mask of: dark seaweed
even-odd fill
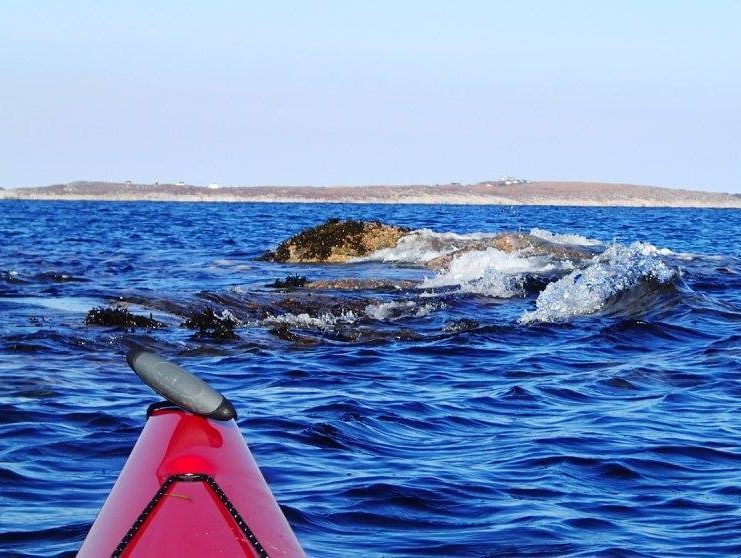
[[[139,327],[151,329],[160,329],[166,327],[163,323],[153,319],[151,313],[149,317],[133,314],[124,308],[106,307],[97,307],[90,310],[85,317],[85,323],[88,325],[111,327],[127,327],[125,328]]]
[[[283,289],[298,288],[304,287],[309,281],[305,276],[293,275],[288,275],[284,280],[278,279],[273,282],[274,283],[268,285],[268,287]]]
[[[212,307],[208,306],[201,311],[192,313],[181,325],[186,328],[196,330],[195,337],[201,339],[205,338],[219,340],[236,340],[240,338],[233,329],[238,326],[239,322],[230,315],[219,315],[215,313]]]

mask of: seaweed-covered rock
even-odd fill
[[[117,307],[97,307],[90,310],[86,315],[85,322],[87,325],[91,325],[113,327],[127,327],[125,328],[139,327],[151,329],[157,329],[165,327],[163,323],[153,319],[151,313],[149,317],[133,314],[125,308]]]
[[[233,329],[241,324],[236,318],[227,311],[218,314],[209,306],[200,311],[192,313],[181,325],[186,328],[196,330],[196,338],[208,338],[218,340],[236,340],[240,338]]]
[[[409,229],[386,224],[376,221],[363,221],[331,219],[322,224],[302,232],[281,243],[275,251],[266,252],[260,259],[266,261],[301,263],[343,263],[353,258],[365,255],[377,250],[395,246],[399,239],[410,231]]]

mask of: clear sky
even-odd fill
[[[741,192],[741,2],[735,1],[446,1],[201,1],[49,1],[3,0],[0,19],[0,186],[11,187],[91,179],[263,185],[470,182],[510,175],[526,178],[610,181]]]

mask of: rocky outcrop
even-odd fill
[[[281,243],[275,250],[266,253],[259,259],[266,261],[301,263],[344,263],[353,258],[363,256],[377,250],[395,246],[399,239],[410,231],[406,228],[389,225],[375,221],[363,221],[331,219],[322,224],[302,232]]]
[[[395,247],[400,239],[411,231],[407,228],[390,225],[375,221],[361,221],[332,219],[322,224],[299,233],[280,244],[275,251],[266,252],[260,259],[264,261],[299,263],[344,263],[354,258],[365,256],[377,250]],[[528,234],[516,232],[506,232],[484,238],[459,240],[454,243],[456,250],[428,261],[425,266],[435,269],[446,269],[452,260],[464,253],[492,248],[508,253],[520,251],[527,255],[546,255],[559,260],[570,260],[575,262],[591,258],[593,254],[580,248],[556,243]],[[384,289],[390,285],[363,284],[349,280],[322,282],[310,282],[304,277],[288,277],[285,281],[276,281],[272,286],[278,288],[294,288],[301,287],[321,289]],[[440,238],[438,249],[443,250],[452,241]],[[409,285],[389,287],[407,289]]]

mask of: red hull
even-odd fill
[[[178,410],[165,409],[153,412],[79,553],[78,558],[99,558],[112,555],[134,558],[184,558],[210,556],[247,557],[303,557],[304,553],[260,472],[234,421],[218,422]]]

